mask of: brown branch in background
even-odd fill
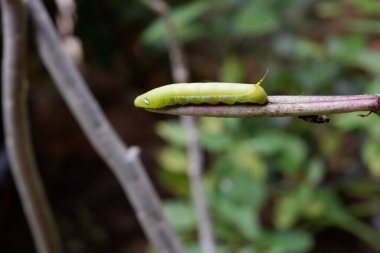
[[[159,109],[149,109],[149,111],[153,112],[176,115],[186,115],[199,116],[220,117],[239,118],[262,117],[276,117],[321,115],[325,115],[342,113],[367,111],[379,114],[380,108],[379,100],[380,96],[376,95],[359,95],[356,99],[355,96],[349,96],[348,100],[345,96],[334,96],[330,97],[326,96],[322,97],[303,96],[294,96],[292,100],[292,96],[269,96],[267,101],[277,101],[275,102],[270,102],[266,105],[243,104],[235,105],[196,105],[176,106]]]
[[[36,35],[36,43],[45,65],[48,69],[53,78],[58,89],[92,145],[111,169],[115,176],[117,178],[135,211],[145,233],[152,244],[158,252],[165,253],[184,253],[185,251],[179,240],[172,230],[162,213],[160,201],[152,185],[138,156],[138,148],[127,148],[116,134],[79,73],[60,46],[59,38],[50,18],[40,0],[29,0],[27,3],[35,29]]]
[[[2,0],[3,36],[2,94],[3,104],[3,112],[7,153],[9,156],[12,174],[19,194],[25,215],[29,224],[38,253],[58,253],[63,252],[58,234],[43,186],[39,175],[34,157],[28,122],[26,68],[26,13],[23,1],[19,0]]]
[[[192,196],[198,219],[198,236],[201,247],[203,253],[212,253],[216,252],[216,244],[214,239],[211,219],[208,210],[206,196],[203,184],[202,176],[203,158],[199,145],[199,135],[195,118],[184,116],[179,117],[187,133],[187,151],[189,159],[189,164],[188,173],[190,181]],[[145,4],[159,14],[163,21],[166,32],[167,44],[171,62],[172,76],[175,83],[184,83],[188,82],[189,72],[185,62],[185,58],[181,47],[171,18],[170,9],[166,2],[162,0],[142,0]]]

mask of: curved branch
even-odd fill
[[[9,156],[12,174],[16,184],[17,189],[19,193],[25,215],[28,221],[38,252],[43,253],[58,253],[62,252],[61,244],[52,215],[35,162],[29,129],[27,109],[27,103],[26,62],[25,58],[26,44],[26,16],[25,7],[22,0],[2,0],[3,34],[3,52],[4,56],[2,68],[3,88],[3,113],[5,128],[6,144],[7,152]]]
[[[160,201],[152,185],[138,156],[138,148],[132,148],[127,149],[115,132],[88,88],[85,82],[73,64],[68,58],[60,46],[60,41],[46,10],[40,0],[29,0],[27,3],[36,32],[37,45],[41,56],[47,68],[52,76],[59,91],[82,128],[84,132],[95,149],[110,168],[121,185],[131,204],[134,209],[146,235],[158,252],[165,253],[180,253],[185,252],[181,243],[170,227],[167,221],[162,214]]]

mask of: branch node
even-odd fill
[[[136,158],[140,155],[140,151],[141,151],[139,147],[135,146],[132,146],[128,148],[126,152],[126,157],[128,161],[132,161],[138,159]]]

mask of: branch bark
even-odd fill
[[[148,109],[153,112],[177,115],[187,115],[198,116],[221,117],[242,118],[261,117],[276,117],[299,116],[319,115],[367,111],[380,114],[380,95],[358,95],[356,96],[268,96],[268,104],[264,105],[245,104],[233,105],[196,105],[176,106],[158,109]]]
[[[181,243],[170,227],[167,221],[162,214],[160,201],[152,185],[138,156],[138,149],[134,147],[127,149],[110,125],[100,107],[89,90],[84,80],[60,47],[59,38],[48,15],[46,10],[39,0],[29,0],[27,4],[34,26],[36,34],[36,42],[38,49],[46,67],[52,76],[59,91],[95,149],[111,169],[115,176],[117,178],[135,211],[145,233],[152,244],[156,248],[158,252],[165,253],[183,253],[185,251]]]
[[[187,134],[187,151],[189,159],[188,175],[190,180],[190,184],[192,195],[192,197],[198,220],[198,239],[203,253],[216,253],[216,245],[214,237],[211,219],[208,210],[206,195],[203,184],[202,170],[203,164],[203,155],[199,146],[199,135],[195,117],[180,116],[181,122],[185,129]],[[189,71],[186,65],[185,57],[176,33],[172,20],[169,7],[165,1],[161,0],[142,0],[146,5],[158,13],[163,21],[166,30],[167,44],[171,65],[172,76],[175,83],[184,83],[188,82]]]
[[[26,13],[23,1],[19,0],[2,0],[3,36],[3,53],[2,78],[3,86],[2,90],[3,108],[3,112],[7,152],[9,156],[12,174],[16,184],[21,200],[24,212],[30,227],[35,244],[38,252],[43,253],[58,253],[63,252],[58,234],[48,202],[39,175],[34,157],[28,122],[26,68]]]

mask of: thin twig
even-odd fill
[[[174,81],[179,83],[183,83],[188,81],[189,72],[186,63],[184,55],[177,37],[173,22],[172,21],[170,12],[170,8],[165,1],[161,0],[140,0],[150,8],[156,12],[161,18],[164,24],[165,30],[166,31],[167,45],[171,64],[172,76]]]
[[[374,112],[378,114],[380,111],[379,96],[374,95],[363,98],[342,100],[338,96],[334,96],[337,100],[331,100],[318,102],[317,99],[306,100],[298,96],[294,97],[304,102],[294,103],[290,103],[291,99],[291,96],[287,96],[284,102],[280,102],[283,97],[271,96],[268,97],[268,101],[276,101],[276,103],[269,103],[265,105],[244,104],[234,105],[195,105],[177,106],[158,109],[151,109],[148,111],[176,115],[210,116],[215,117],[248,118],[251,117],[274,117],[297,116],[319,115],[366,111]],[[317,102],[306,102],[308,101],[317,101]]]
[[[34,157],[29,129],[27,103],[26,59],[26,14],[24,2],[20,0],[2,0],[3,34],[3,54],[2,77],[3,87],[2,91],[3,101],[3,114],[4,120],[7,152],[9,156],[12,174],[14,178],[21,200],[24,212],[29,224],[38,253],[59,253],[63,251],[46,195],[43,188]]]
[[[191,117],[181,116],[180,118],[187,134],[187,151],[189,159],[189,164],[188,173],[190,181],[192,196],[198,219],[198,236],[201,247],[203,253],[212,253],[216,252],[216,245],[213,233],[212,224],[207,205],[207,201],[202,178],[203,157],[199,145],[199,136],[195,118]],[[145,4],[158,13],[162,18],[166,32],[167,44],[171,63],[172,75],[174,82],[179,83],[184,83],[188,81],[189,72],[185,61],[185,57],[179,41],[171,18],[170,9],[166,2],[162,0],[142,0]]]
[[[165,253],[184,253],[185,251],[179,240],[172,230],[167,221],[162,214],[160,201],[152,185],[138,156],[138,148],[127,148],[116,134],[79,73],[65,54],[60,45],[58,36],[49,17],[45,8],[39,0],[28,0],[28,6],[36,32],[36,42],[41,56],[50,73],[55,81],[55,84],[87,136],[90,142],[110,168],[121,185],[135,211],[145,233],[152,244],[156,248],[158,252]]]
[[[269,96],[268,98],[268,102],[271,103],[294,103],[292,104],[299,103],[321,102],[329,102],[344,101],[362,99],[373,99],[375,95],[352,95],[330,96],[305,96],[299,95],[297,96]]]

